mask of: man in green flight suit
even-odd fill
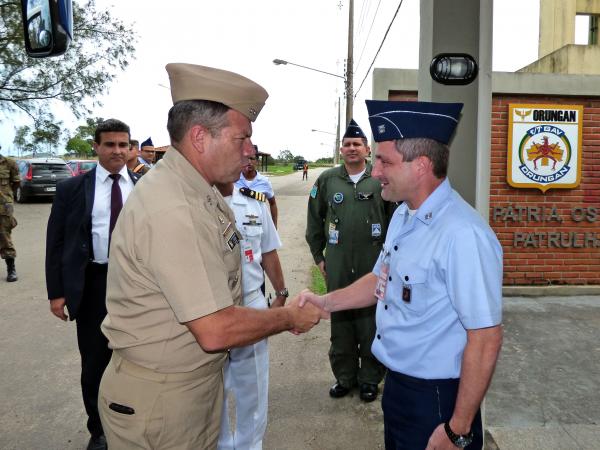
[[[366,160],[370,153],[366,137],[356,122],[352,119],[344,135],[340,151],[345,164],[327,170],[320,175],[310,193],[308,206],[306,238],[315,262],[326,280],[328,292],[347,286],[372,270],[384,242],[392,206],[381,198],[381,186],[379,181],[371,177],[372,166]],[[330,397],[338,398],[347,395],[354,386],[358,384],[361,401],[370,402],[377,398],[379,384],[386,369],[372,356],[371,347],[375,332],[375,306],[331,313],[331,346],[329,352],[330,363],[337,382],[329,390]]]
[[[20,178],[18,169],[15,161],[0,154],[0,257],[6,261],[7,269],[7,281],[12,282],[17,281],[17,275],[15,265],[16,251],[12,242],[11,235],[12,229],[16,227],[17,223],[13,215],[14,202],[13,195],[13,190],[20,184]]]

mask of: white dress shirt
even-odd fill
[[[113,180],[109,177],[110,173],[99,164],[96,167],[95,188],[92,213],[92,241],[94,256],[94,262],[102,264],[108,263],[109,231],[111,208],[111,191]],[[119,186],[121,190],[123,206],[134,186],[133,182],[127,170],[126,164],[120,172]]]

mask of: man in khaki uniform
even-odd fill
[[[170,109],[167,126],[172,145],[160,164],[147,174],[133,192],[122,211],[112,237],[107,296],[107,315],[102,328],[114,353],[100,386],[99,405],[109,449],[167,448],[172,449],[216,449],[223,401],[222,369],[228,348],[250,344],[270,335],[286,330],[305,332],[319,322],[319,309],[300,309],[295,299],[282,308],[259,310],[241,307],[241,251],[233,213],[212,184],[234,182],[253,152],[251,121],[255,120],[268,95],[261,86],[237,74],[207,67],[184,64],[167,64],[174,106]]]
[[[7,269],[7,282],[13,282],[18,281],[15,264],[16,252],[11,237],[11,231],[16,227],[17,223],[14,217],[13,212],[14,205],[13,192],[20,183],[20,178],[18,168],[15,161],[0,154],[0,257],[6,261]]]

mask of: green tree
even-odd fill
[[[36,123],[36,128],[31,132],[33,143],[36,145],[45,145],[49,153],[51,153],[51,149],[59,144],[62,136],[62,121],[56,121],[52,114],[47,113],[41,120]]]
[[[18,150],[20,156],[24,153],[33,152],[34,146],[32,142],[31,131],[30,126],[24,125],[17,128],[14,136],[13,143]]]
[[[298,162],[304,162],[305,160],[305,158],[303,156],[299,155],[293,157],[293,161],[297,163]]]
[[[66,145],[66,150],[70,153],[82,157],[92,157],[94,154],[92,145],[86,140],[76,136],[69,139]]]
[[[97,128],[98,124],[104,121],[104,119],[100,117],[96,117],[94,118],[89,118],[85,119],[85,125],[81,125],[76,128],[76,134],[75,136],[81,139],[85,140],[91,145],[94,140],[94,136],[96,128]]]
[[[322,157],[324,158],[320,158],[315,161],[318,164],[333,164],[333,158],[331,157]]]
[[[278,156],[277,160],[282,162],[289,163],[293,161],[294,157],[290,150],[286,149],[280,152]]]
[[[101,104],[97,99],[107,88],[118,72],[126,68],[135,51],[136,36],[131,26],[112,16],[108,10],[97,8],[94,0],[86,0],[83,4],[73,3],[74,39],[70,47],[64,55],[52,58],[30,58],[25,53],[20,1],[14,0],[0,0],[0,111],[6,112],[23,111],[35,120],[39,120],[42,111],[48,111],[48,100],[56,100],[64,102],[77,118],[90,113],[91,106]]]
[[[85,124],[77,127],[73,136],[68,139],[66,147],[68,152],[88,157],[95,156],[93,148],[95,130],[99,124],[105,120],[99,116],[94,118],[85,118]]]

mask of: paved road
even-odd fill
[[[511,298],[505,300],[505,343],[496,375],[487,400],[487,424],[499,449],[600,450],[600,397],[598,391],[600,376],[600,297],[570,297],[537,299]],[[0,268],[0,336],[2,352],[0,371],[0,449],[83,449],[88,441],[78,379],[79,363],[74,324],[61,322],[49,314],[44,284],[43,265],[45,230],[50,203],[39,202],[15,206],[19,225],[14,235],[19,254],[17,265],[20,281],[6,284],[4,267]],[[383,426],[379,402],[363,404],[355,391],[347,398],[332,400],[326,394],[332,379],[327,357],[329,326],[323,322],[309,334],[297,337],[287,333],[271,338],[271,378],[269,422],[265,443],[265,450],[338,449],[369,450],[383,448]],[[308,182],[301,180],[301,172],[272,179],[278,198],[280,231],[285,246],[280,252],[288,286],[293,294],[308,285],[311,258],[304,240],[306,197],[320,169],[310,169]]]

